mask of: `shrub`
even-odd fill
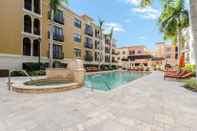
[[[39,70],[35,71],[30,71],[27,73],[31,76],[42,76],[46,75],[46,71],[44,70]]]
[[[187,70],[193,72],[194,76],[196,72],[196,66],[192,64],[188,64],[185,66],[185,70]]]
[[[26,76],[26,74],[22,71],[12,71],[11,74],[11,76]]]
[[[36,71],[41,69],[42,70],[46,70],[44,69],[48,68],[48,63],[39,63],[41,64],[37,63],[23,63],[23,69],[27,71]]]
[[[185,82],[185,83],[184,87],[190,90],[197,92],[197,80],[195,79],[190,79],[188,80],[183,81]]]

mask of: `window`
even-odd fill
[[[31,17],[27,15],[25,15],[24,18],[24,32],[31,33],[32,33],[32,24]]]
[[[81,35],[77,33],[75,33],[74,36],[74,38],[73,38],[75,42],[81,43],[79,42],[81,42]]]
[[[63,42],[64,40],[64,33],[62,28],[60,27],[54,26],[53,39],[57,41]]]
[[[166,59],[170,59],[171,57],[171,55],[169,53],[167,56],[166,54]]]
[[[85,29],[85,33],[86,35],[93,36],[93,27],[87,24],[86,23]]]
[[[60,45],[58,45],[54,44],[53,47],[53,58],[58,59],[63,59],[64,57],[62,50],[62,46]]]
[[[64,24],[64,16],[63,11],[59,10],[57,10],[54,16],[54,21],[60,24]]]
[[[124,50],[122,53],[123,55],[127,53],[125,52]]]
[[[34,40],[33,43],[33,56],[39,56],[40,52],[40,44],[39,40]]]
[[[135,55],[135,51],[133,50],[134,51],[129,51],[130,56],[131,55]]]
[[[32,0],[24,0],[24,8],[31,11],[32,9]]]
[[[23,41],[23,55],[26,56],[31,56],[31,40],[28,38],[24,38]]]
[[[85,54],[85,61],[93,61],[93,53],[90,51],[86,51]]]
[[[137,53],[140,54],[143,52],[140,50],[138,50]]]
[[[100,32],[97,28],[95,31],[95,37],[99,38]]]
[[[85,37],[85,48],[93,49],[93,40],[87,37]]]
[[[79,19],[75,18],[74,22],[74,26],[78,28],[81,28],[81,21]]]
[[[40,35],[40,20],[38,19],[34,19],[34,34],[39,35]]]
[[[101,49],[103,47],[100,46],[100,42],[96,40],[95,41],[95,49]]]
[[[76,48],[74,49],[75,57],[81,57],[81,50]]]
[[[34,0],[34,12],[38,14],[40,14],[40,0]]]

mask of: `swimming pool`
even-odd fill
[[[135,80],[143,76],[148,74],[149,73],[137,72],[120,71],[115,71],[113,72],[101,73],[97,74],[89,75],[86,76],[85,85],[87,88],[91,88],[99,90],[108,91],[112,89],[127,83],[131,81]]]

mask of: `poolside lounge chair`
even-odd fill
[[[166,78],[170,78],[183,79],[187,78],[192,77],[193,73],[192,72],[184,71],[186,70],[182,71],[178,73],[165,73],[164,76],[164,80]]]
[[[87,67],[86,70],[88,72],[97,72],[99,70],[95,67]]]

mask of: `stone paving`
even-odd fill
[[[83,88],[67,92],[50,94],[19,94],[7,91],[6,83],[7,79],[0,79],[0,131],[197,131],[197,93],[194,93],[181,87],[182,83],[166,80],[164,82],[162,73],[158,72],[153,73],[144,77],[108,92],[95,91],[91,92],[88,88]]]

